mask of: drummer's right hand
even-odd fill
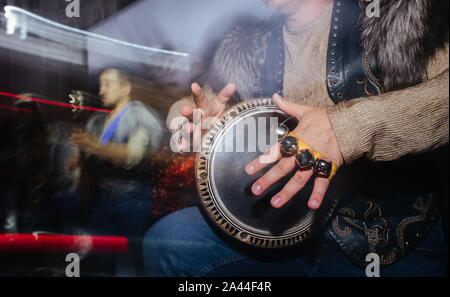
[[[202,119],[205,120],[209,117],[218,117],[226,108],[228,102],[236,90],[236,85],[232,83],[227,85],[211,100],[206,94],[201,86],[194,82],[191,86],[194,101],[196,105],[195,109],[198,109],[202,114]],[[182,109],[182,115],[192,120],[193,117],[194,107],[187,105]]]
[[[189,105],[185,105],[182,110],[182,115],[189,119],[189,125],[187,131],[191,136],[190,146],[193,144],[192,137],[202,137],[208,129],[213,121],[225,111],[228,102],[236,91],[236,86],[234,83],[230,83],[223,88],[213,99],[209,98],[203,88],[198,83],[192,83],[191,89],[196,107]],[[195,129],[194,122],[198,123],[198,118],[201,114],[201,135],[196,135],[193,131],[199,131],[199,129]],[[182,140],[179,145],[179,151],[186,151],[188,144]]]

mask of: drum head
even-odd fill
[[[203,205],[210,218],[224,231],[231,236],[241,241],[254,246],[274,248],[292,246],[304,240],[310,235],[313,223],[317,220],[326,220],[331,215],[332,207],[322,205],[318,211],[312,211],[306,205],[312,189],[312,181],[285,205],[277,210],[270,205],[270,199],[281,190],[294,173],[294,171],[267,190],[260,196],[253,195],[251,191],[252,184],[273,166],[275,162],[257,174],[250,176],[245,171],[246,165],[266,151],[277,142],[276,129],[279,123],[283,123],[292,131],[297,125],[299,121],[290,117],[278,109],[271,99],[259,99],[253,101],[241,103],[228,110],[224,116],[216,121],[203,139],[202,150],[197,156],[196,173],[197,188]]]

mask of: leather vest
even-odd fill
[[[425,180],[418,172],[436,172],[435,156],[423,154],[417,157],[408,157],[392,162],[372,162],[363,160],[342,169],[333,181],[325,199],[329,199],[331,195],[339,195],[340,201],[327,230],[353,263],[363,269],[366,265],[365,258],[368,253],[377,253],[380,257],[380,265],[389,265],[405,256],[422,242],[439,216],[440,201],[432,190],[436,187],[433,179]],[[337,104],[342,101],[382,94],[383,90],[377,74],[377,67],[360,41],[358,30],[358,22],[364,10],[360,2],[353,0],[334,0],[327,56],[327,70],[326,81],[330,98]],[[254,78],[255,83],[253,87],[255,97],[270,97],[276,92],[283,96],[283,85],[285,54],[283,38],[283,23],[279,22],[268,34],[266,49],[255,61],[265,61],[258,65],[259,69],[258,77]]]

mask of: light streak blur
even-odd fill
[[[4,105],[0,105],[0,109],[6,109],[16,111],[21,111],[30,112],[34,112],[30,109],[18,107],[8,106]]]
[[[128,251],[128,240],[126,237],[114,236],[67,235],[42,234],[34,233],[32,234],[0,234],[0,251],[3,252],[7,251],[10,252],[70,252],[85,251],[86,247],[89,247],[89,251],[96,252],[110,252],[123,253]]]
[[[165,67],[173,69],[178,69],[187,71],[191,69],[191,63],[190,56],[186,53],[155,48],[136,44],[73,28],[47,19],[20,8],[12,6],[5,6],[4,20],[6,18],[6,35],[0,33],[0,46],[28,54],[40,56],[69,63],[83,65],[88,63],[86,53],[87,50],[106,54],[111,57],[153,66]],[[19,40],[14,37],[17,29],[19,30]]]
[[[73,109],[74,107],[81,110],[86,110],[102,112],[109,113],[112,111],[110,110],[85,106],[73,105],[66,103],[59,102],[30,97],[19,95],[11,93],[5,92],[0,91],[0,96],[3,96],[15,99],[23,100],[27,100],[45,104],[53,105],[57,106],[66,107]]]

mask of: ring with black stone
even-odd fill
[[[312,153],[309,149],[304,149],[306,150],[300,150],[295,156],[296,163],[298,168],[301,169],[309,169],[314,167],[315,165],[315,161],[314,157]]]
[[[282,140],[286,135],[290,132],[288,127],[282,123],[277,126],[276,134],[277,132],[278,141]]]
[[[330,176],[332,169],[332,163],[321,159],[316,159],[315,162],[314,169],[315,173],[328,178]]]
[[[280,142],[280,149],[282,157],[291,157],[295,155],[298,151],[298,142],[296,138],[292,136],[285,136]]]

